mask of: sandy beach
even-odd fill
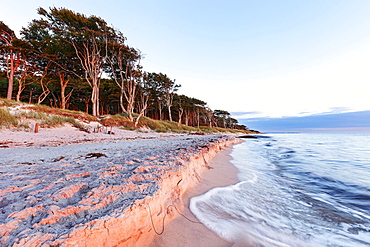
[[[150,247],[156,247],[160,246],[164,247],[177,246],[182,247],[201,246],[224,247],[234,245],[219,237],[196,219],[189,209],[189,204],[190,198],[204,193],[214,187],[221,187],[237,183],[238,181],[237,175],[238,171],[237,168],[230,163],[231,158],[229,154],[232,152],[232,146],[228,146],[214,157],[209,163],[210,169],[205,170],[202,174],[200,182],[193,188],[192,188],[185,193],[182,199],[184,205],[184,209],[178,217],[166,224],[163,234],[157,236],[151,244]]]
[[[172,133],[158,133],[144,128],[137,131],[131,131],[113,127],[111,131],[115,134],[108,134],[104,132],[92,133],[88,133],[79,130],[69,124],[64,125],[64,126],[56,128],[44,128],[40,129],[39,133],[35,133],[32,131],[11,131],[7,129],[0,130],[0,148],[36,147],[44,147],[42,146],[54,147],[62,145],[68,145],[86,143],[92,143],[111,142],[123,140],[140,139],[145,139],[174,136],[178,136],[180,134]]]
[[[168,230],[178,225],[189,230],[197,228],[197,233],[206,236],[202,239],[208,243],[211,237],[216,246],[227,246],[228,244],[199,223],[181,222],[184,218],[178,216],[178,211],[196,221],[187,208],[189,198],[205,191],[212,187],[230,184],[236,182],[236,171],[230,172],[233,167],[227,162],[229,149],[216,159],[211,160],[221,149],[237,141],[234,136],[217,134],[207,135],[196,135],[135,131],[115,130],[115,135],[100,133],[87,134],[76,130],[69,126],[52,129],[41,129],[39,133],[23,132],[14,132],[7,130],[1,130],[0,135],[1,146],[0,151],[0,205],[2,212],[0,216],[0,242],[3,246],[171,246],[171,241],[181,241],[186,246],[195,246],[199,244],[186,242],[175,232],[171,237]],[[153,239],[161,228],[164,220],[171,223],[160,238]],[[225,176],[226,170],[230,177]],[[195,187],[201,181],[200,185]]]

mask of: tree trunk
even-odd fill
[[[62,85],[62,82],[61,84],[61,103],[60,108],[62,109],[66,109],[66,101],[65,92],[66,86]]]
[[[14,63],[14,57],[11,53],[10,58],[10,69],[8,77],[8,84],[7,99],[12,99],[13,88],[14,84],[14,70],[15,72]]]
[[[162,102],[158,101],[158,105],[159,115],[159,119],[161,122],[162,118],[162,110],[161,103]]]
[[[66,109],[66,102],[67,100],[66,101],[67,96],[65,95],[65,91],[68,84],[69,80],[65,80],[65,75],[61,73],[59,73],[59,81],[61,89],[61,101],[60,108],[62,109]]]
[[[135,124],[135,126],[136,128],[139,122],[139,119],[143,116],[147,108],[148,104],[149,96],[142,96],[142,100],[141,105],[142,103],[141,107],[142,107],[138,116],[136,119]]]
[[[40,85],[43,92],[39,95],[38,100],[38,104],[41,104],[46,98],[50,93],[50,91],[48,87],[48,85],[50,82],[50,81],[45,84],[44,85],[43,79],[45,78],[41,78],[40,81]]]
[[[169,121],[173,122],[172,121],[171,109],[171,105],[168,105]]]
[[[133,111],[133,106],[130,102],[127,106],[127,112],[129,121],[133,122],[133,120],[134,120],[132,115]]]
[[[85,111],[88,115],[89,113],[89,104],[90,100],[89,97],[87,97],[84,99],[85,107]]]
[[[123,93],[121,89],[120,100],[120,106],[121,110],[125,113],[127,113],[127,111],[125,107],[124,108],[123,99]]]
[[[97,83],[93,83],[91,99],[92,105],[92,115],[94,116],[98,116],[99,114],[99,87]]]
[[[183,112],[184,112],[183,108],[180,107],[179,109],[179,113],[178,126],[179,128],[181,125]]]
[[[188,126],[189,126],[189,114],[186,110],[185,115],[185,125]]]
[[[32,98],[33,90],[30,90],[29,95],[29,104],[33,103],[32,102]]]
[[[21,81],[19,81],[19,85],[16,96],[16,101],[19,102],[20,102],[20,96],[23,90],[21,85]]]

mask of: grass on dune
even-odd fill
[[[39,123],[41,127],[55,127],[64,125],[65,123],[69,123],[80,129],[84,129],[83,122],[88,123],[94,121],[99,123],[107,127],[120,127],[129,130],[135,130],[145,128],[158,132],[194,133],[201,133],[230,132],[234,133],[238,132],[245,133],[249,131],[228,129],[218,127],[200,126],[200,128],[188,126],[174,122],[163,120],[156,120],[143,116],[139,120],[137,128],[134,122],[129,121],[127,117],[124,113],[113,115],[108,115],[97,117],[92,116],[84,112],[68,110],[64,110],[43,105],[27,104],[10,100],[0,99],[0,126],[4,126],[8,128],[14,127],[26,129],[29,128],[29,123],[25,120],[30,119]],[[9,109],[20,108],[22,110],[11,111]],[[139,115],[133,114],[134,119]]]
[[[0,108],[0,126],[10,127],[19,125],[18,124],[18,120],[13,116],[10,113],[7,109]]]

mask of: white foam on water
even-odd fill
[[[222,188],[215,188],[202,195],[190,199],[190,210],[202,223],[221,237],[231,242],[236,246],[333,246],[370,246],[370,230],[369,211],[346,204],[340,204],[343,199],[339,200],[331,195],[331,191],[344,198],[348,188],[348,193],[361,193],[366,194],[367,183],[347,187],[348,177],[344,176],[342,170],[337,171],[337,164],[341,165],[352,164],[342,160],[334,161],[330,155],[339,148],[323,145],[319,137],[295,136],[291,140],[289,136],[280,140],[267,140],[247,141],[234,147],[232,163],[240,170],[239,177],[242,182]],[[361,172],[369,172],[364,165],[358,163],[359,171],[355,175]],[[331,163],[324,165],[322,156]],[[342,145],[337,140],[328,144]],[[330,141],[334,137],[326,136],[326,142]],[[366,156],[356,156],[366,160]],[[331,169],[332,162],[337,162]],[[315,143],[321,145],[316,148]],[[346,158],[342,153],[342,159]],[[370,140],[369,136],[365,143]],[[361,191],[362,187],[366,189]]]
[[[221,237],[230,242],[235,243],[236,246],[258,246],[262,244],[262,246],[277,246],[281,247],[292,246],[308,246],[303,242],[291,237],[289,234],[277,233],[272,226],[267,225],[260,217],[259,212],[256,210],[241,207],[243,200],[237,200],[241,198],[236,194],[240,194],[243,189],[241,185],[246,185],[255,182],[256,179],[240,183],[231,186],[220,188],[215,188],[200,196],[194,197],[190,200],[190,210],[202,223]]]

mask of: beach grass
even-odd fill
[[[156,132],[163,133],[169,132],[182,133],[224,133],[228,132],[235,133],[239,132],[244,133],[248,133],[248,131],[216,127],[203,126],[195,127],[189,126],[172,121],[164,120],[155,120],[144,116],[140,117],[137,125],[128,119],[127,114],[123,113],[112,115],[105,115],[97,117],[88,114],[84,112],[60,109],[38,104],[28,104],[6,99],[0,99],[0,126],[4,126],[7,128],[16,127],[22,129],[28,129],[31,124],[25,120],[32,120],[37,122],[44,128],[61,126],[68,123],[81,130],[86,130],[84,123],[97,122],[106,127],[118,127],[127,130],[137,130],[148,129]],[[134,113],[133,116],[135,120],[139,115]]]
[[[0,109],[0,126],[10,127],[19,125],[18,124],[18,120],[14,116],[10,114],[9,110],[1,108]]]

